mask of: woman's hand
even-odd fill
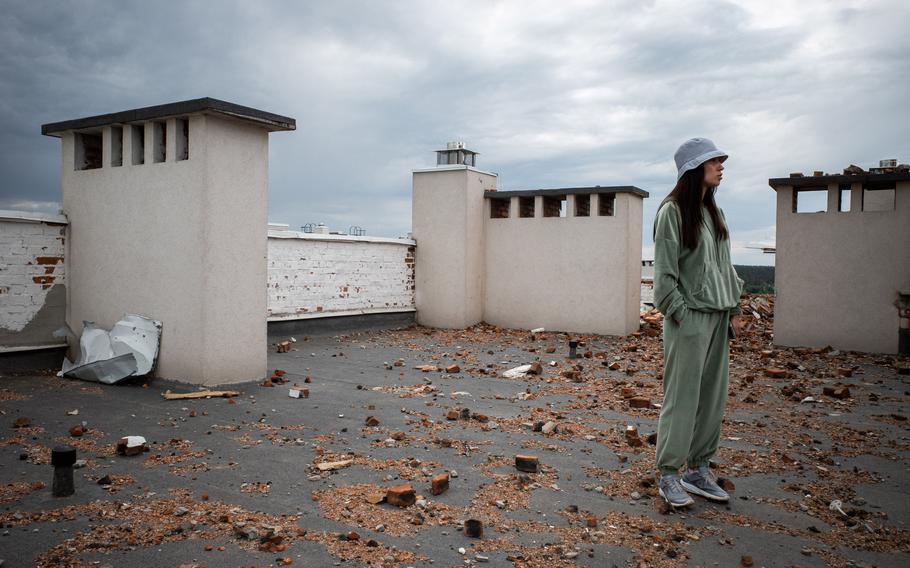
[[[737,337],[741,337],[742,327],[743,329],[743,323],[741,315],[735,315],[731,317],[731,322],[734,330]]]

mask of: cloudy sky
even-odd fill
[[[435,165],[434,150],[455,139],[482,153],[477,166],[498,173],[500,190],[591,185],[635,185],[652,193],[645,203],[644,257],[651,255],[650,227],[656,206],[675,181],[672,153],[687,137],[708,136],[731,155],[718,197],[733,231],[734,261],[740,264],[773,264],[773,257],[746,247],[774,243],[774,195],[766,180],[796,171],[838,172],[851,162],[868,168],[884,157],[910,161],[910,33],[910,3],[901,0],[803,1],[485,1],[177,2],[0,0],[0,208],[55,212],[60,209],[59,140],[39,135],[44,123],[193,98],[209,96],[294,117],[299,130],[270,137],[270,220],[295,226],[322,221],[335,230],[360,225],[373,235],[400,236],[410,230],[411,169]]]

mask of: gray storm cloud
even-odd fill
[[[432,151],[450,140],[464,140],[481,154],[478,167],[498,172],[502,189],[632,184],[652,192],[645,206],[645,256],[650,248],[650,223],[656,206],[676,179],[671,155],[683,139],[707,135],[731,155],[718,198],[732,227],[736,263],[753,264],[773,262],[745,244],[773,240],[774,194],[766,180],[796,171],[838,171],[852,162],[867,167],[883,157],[910,161],[906,96],[910,89],[910,38],[901,24],[910,20],[910,5],[900,1],[846,2],[343,2],[321,3],[273,2],[173,2],[3,2],[0,24],[0,173],[0,209],[59,210],[59,141],[38,134],[42,123],[209,95],[297,118],[298,131],[270,137],[270,219],[295,226],[320,221],[340,230],[358,224],[374,235],[399,236],[410,230],[410,169],[434,164]]]

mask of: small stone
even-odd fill
[[[379,426],[380,422],[375,416],[368,416],[365,421],[366,426],[371,427]]]
[[[453,364],[446,367],[446,372],[451,374],[458,373],[462,370],[460,368],[458,364]]]
[[[458,420],[459,416],[459,412],[460,411],[452,409],[454,410],[449,410],[446,415],[447,420]]]
[[[557,423],[553,421],[549,421],[542,425],[540,432],[546,435],[549,435],[555,432],[557,428]]]
[[[181,517],[186,515],[189,513],[189,509],[188,509],[184,507],[177,507],[174,512],[174,516]]]
[[[749,555],[743,555],[741,558],[741,565],[744,567],[750,567],[754,565],[753,558]]]
[[[76,425],[69,428],[69,432],[72,437],[80,437],[84,434],[85,430],[82,425]]]
[[[31,422],[30,418],[26,417],[21,417],[16,419],[13,423],[13,427],[18,429],[19,428],[26,428],[30,426]]]
[[[598,524],[598,520],[596,516],[592,515],[589,515],[586,519],[586,523],[587,527],[592,528],[596,528]]]
[[[640,493],[636,491],[633,491],[630,496],[633,500],[638,500],[642,497]]]

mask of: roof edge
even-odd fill
[[[296,119],[209,97],[200,98],[133,109],[111,113],[45,124],[41,125],[41,134],[51,136],[58,136],[63,132],[126,123],[139,122],[190,114],[209,113],[217,113],[253,122],[261,125],[270,131],[285,131],[296,130]]]
[[[635,186],[594,186],[592,187],[575,187],[525,190],[495,191],[485,191],[484,196],[487,198],[504,198],[516,196],[523,197],[541,195],[545,196],[575,194],[594,194],[617,193],[632,193],[640,197],[645,198],[649,198],[649,193]]]
[[[872,173],[862,174],[849,174],[818,176],[811,176],[780,178],[772,178],[768,180],[769,186],[776,190],[783,187],[814,187],[836,183],[861,183],[869,181],[883,182],[896,181],[906,181],[910,180],[910,172],[899,172],[895,173],[874,174]]]

